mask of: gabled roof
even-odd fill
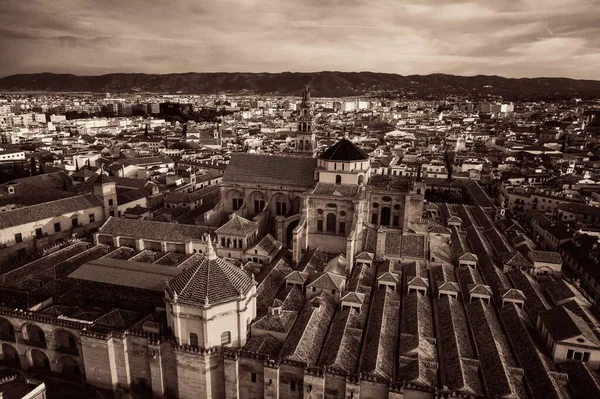
[[[531,268],[533,265],[518,251],[513,251],[513,252],[501,254],[500,259],[501,257],[502,264],[508,266],[521,268],[522,267]]]
[[[287,185],[300,186],[308,188],[314,186],[314,170],[316,166],[316,159],[307,157],[278,156],[272,155],[255,155],[240,153],[232,154],[232,156],[223,176],[223,182],[239,182],[265,184]]]
[[[365,260],[372,261],[374,258],[374,254],[366,251],[363,251],[355,257],[355,260]]]
[[[342,301],[359,304],[363,304],[365,299],[365,293],[349,292],[348,293],[344,295],[341,297],[341,301]]]
[[[456,282],[446,281],[437,281],[438,287],[437,286],[438,291],[443,291],[458,292],[461,290]]]
[[[407,283],[408,286],[412,286],[423,287],[427,288],[429,285],[429,281],[426,279],[419,276],[416,276]]]
[[[397,283],[399,282],[399,280],[398,276],[394,273],[388,272],[383,273],[377,277],[377,282],[382,282],[380,281]]]
[[[100,233],[114,235],[131,237],[162,241],[176,242],[192,240],[200,240],[209,230],[204,226],[188,225],[172,223],[133,219],[110,217],[99,230]]]
[[[334,161],[354,161],[369,160],[369,155],[360,149],[350,141],[346,139],[342,139],[332,146],[318,157],[325,160]]]
[[[459,258],[459,260],[468,261],[472,261],[477,262],[478,260],[478,259],[477,255],[469,252],[465,253]]]
[[[555,342],[557,342],[583,335],[585,337],[595,345],[600,347],[600,342],[588,325],[583,319],[562,305],[541,313],[540,312],[539,317],[551,336]]]
[[[303,284],[307,281],[308,277],[308,273],[295,270],[290,273],[285,277],[286,283],[299,283]]]
[[[562,259],[559,253],[555,252],[543,251],[537,251],[533,250],[529,252],[530,259],[534,262],[540,262],[556,264],[562,264]]]
[[[343,253],[331,259],[326,265],[324,270],[325,272],[334,273],[340,275],[345,276],[346,272],[347,260]]]
[[[102,206],[102,202],[93,194],[82,195],[55,200],[51,202],[43,203],[26,207],[17,208],[0,213],[0,229],[8,228],[38,221],[91,208]]]
[[[520,290],[512,288],[505,290],[502,294],[502,298],[505,299],[520,300],[525,301],[526,299],[524,293]]]
[[[239,216],[240,215],[236,215],[222,226],[215,231],[216,234],[221,235],[241,236],[246,237],[252,235],[258,228],[257,223],[251,221]]]
[[[491,297],[492,295],[492,291],[490,287],[486,285],[480,284],[468,284],[467,287],[469,291],[469,293],[473,294],[486,295]]]
[[[308,285],[311,287],[316,287],[324,289],[335,289],[341,291],[345,278],[336,274],[332,273],[324,273]]]

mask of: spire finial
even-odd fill
[[[217,259],[217,255],[214,249],[212,244],[212,240],[209,235],[208,239],[208,243],[206,253],[206,255],[209,260],[213,260]]]

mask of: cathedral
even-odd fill
[[[70,278],[101,282],[104,286],[130,286],[130,294],[155,304],[147,317],[128,326],[126,312],[118,309],[119,329],[68,317],[40,317],[34,312],[6,311],[0,317],[16,343],[3,346],[4,355],[23,365],[33,362],[56,373],[70,372],[94,387],[122,394],[144,393],[155,398],[358,398],[401,397],[408,384],[390,385],[395,378],[392,365],[386,364],[386,335],[396,319],[386,321],[398,308],[398,296],[404,281],[394,260],[422,273],[418,262],[429,262],[427,226],[420,222],[423,209],[423,192],[420,181],[408,181],[396,176],[372,174],[369,156],[345,137],[318,155],[309,92],[303,93],[295,156],[233,154],[221,182],[219,203],[204,215],[204,225],[197,226],[110,217],[95,235],[96,248],[109,254],[71,273]],[[412,397],[432,397],[433,387],[415,384]],[[69,337],[69,365],[65,365],[64,345],[57,341],[63,335]],[[140,257],[150,250],[165,256],[155,263]],[[28,348],[40,337],[45,350]],[[108,200],[111,188],[103,182],[100,186]]]

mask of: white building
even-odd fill
[[[251,321],[256,317],[256,283],[244,270],[218,257],[209,238],[206,253],[202,260],[189,268],[169,282],[165,294],[165,301],[167,305],[167,321],[175,336],[179,345],[188,345],[192,347],[210,348],[224,346],[242,348],[246,343]]]

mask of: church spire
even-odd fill
[[[209,260],[215,260],[217,259],[217,255],[214,249],[212,244],[212,240],[209,235],[208,239],[208,243],[206,252],[206,256],[208,259]]]
[[[302,106],[302,108],[306,107],[310,107],[310,86],[307,85],[303,93]]]

